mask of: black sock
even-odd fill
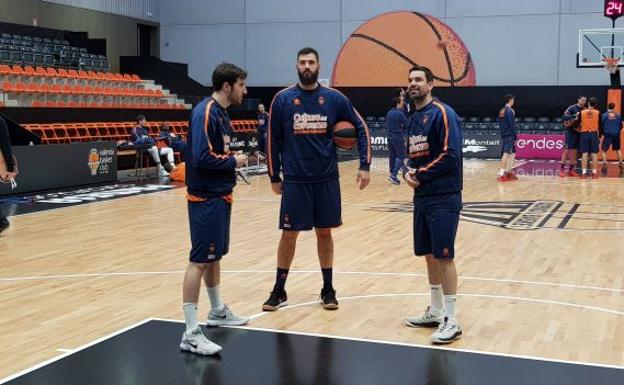
[[[332,280],[333,268],[322,268],[323,282],[323,289],[333,289],[332,282]]]
[[[574,168],[574,165],[572,164],[569,165],[569,169],[571,172]]]
[[[561,167],[561,169],[562,171],[565,167],[565,163],[561,163],[560,165]]]
[[[276,277],[276,279],[274,289],[281,290],[285,290],[285,286],[288,275],[289,269],[287,269],[277,268]]]

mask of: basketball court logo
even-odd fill
[[[590,231],[624,231],[624,206],[594,204],[574,203],[552,200],[528,200],[526,201],[511,201],[465,202],[459,217],[462,221],[503,228],[509,230],[522,230],[520,231],[547,229]],[[404,213],[413,213],[413,206],[412,202],[389,202],[382,206],[375,206],[368,209],[372,211]]]

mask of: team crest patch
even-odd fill
[[[423,124],[427,124],[427,123],[429,119],[429,115],[424,115],[422,119]]]
[[[443,257],[449,257],[450,253],[448,248],[443,248],[442,253]]]
[[[299,98],[295,98],[293,102],[294,105],[297,106],[301,105],[301,102]]]
[[[319,104],[323,105],[325,101],[325,100],[324,96],[319,96],[318,100]]]

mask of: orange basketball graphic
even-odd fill
[[[345,43],[336,59],[331,80],[332,86],[339,87],[362,86],[397,87],[406,87],[409,69],[417,64],[431,69],[434,75],[434,85],[439,87],[452,86],[476,86],[475,69],[469,51],[456,33],[448,26],[434,17],[416,12],[401,11],[383,14],[368,21],[358,28]]]

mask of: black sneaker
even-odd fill
[[[262,309],[264,311],[275,311],[282,307],[287,306],[287,295],[285,290],[275,289],[270,293],[269,299],[263,304]]]
[[[336,291],[332,288],[327,289],[323,288],[321,291],[319,301],[323,308],[329,310],[335,310],[339,308],[338,302],[336,298]]]
[[[10,222],[5,218],[1,218],[0,221],[0,233],[1,233],[5,230],[10,226]]]

